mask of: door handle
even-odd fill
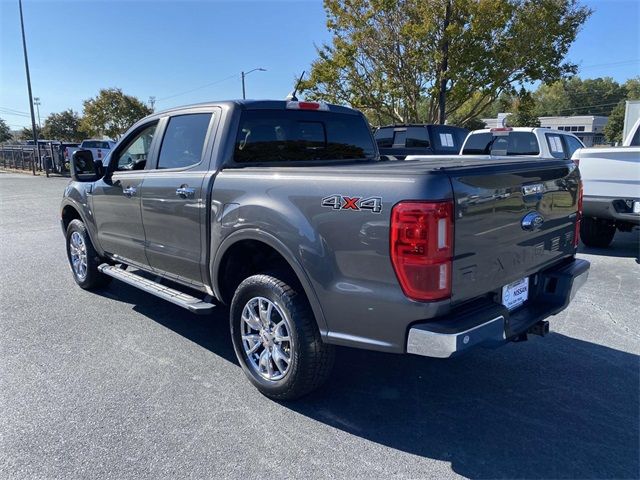
[[[176,196],[183,198],[194,198],[195,193],[195,189],[189,187],[185,185],[180,187],[176,189]]]
[[[123,193],[126,197],[130,198],[136,195],[137,191],[137,190],[136,186],[130,186],[124,189],[123,188]]]

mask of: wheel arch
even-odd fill
[[[96,237],[92,223],[88,222],[83,211],[83,208],[74,201],[72,199],[66,198],[61,205],[61,225],[64,233],[66,236],[67,227],[72,220],[77,219],[83,222],[85,226],[90,239],[97,252],[101,255],[103,254],[102,250],[96,241]]]
[[[291,251],[278,239],[273,235],[258,229],[242,229],[231,234],[223,241],[216,252],[211,265],[211,272],[212,288],[216,297],[224,303],[229,305],[233,293],[229,290],[235,290],[235,283],[239,284],[246,276],[239,275],[231,280],[229,287],[225,289],[224,278],[231,258],[248,258],[244,254],[249,253],[251,249],[261,249],[260,253],[268,252],[277,255],[277,261],[285,263],[273,265],[277,267],[286,265],[304,291],[314,314],[320,332],[323,337],[328,333],[328,329],[322,308],[311,282],[299,261]],[[261,272],[255,271],[249,271],[249,275]]]

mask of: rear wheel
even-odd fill
[[[614,223],[607,220],[587,217],[582,219],[580,230],[580,237],[582,241],[586,246],[600,248],[608,247],[611,243],[614,237],[616,231],[616,227]]]
[[[278,400],[290,400],[303,396],[319,386],[327,379],[333,364],[334,350],[332,346],[323,343],[312,312],[304,295],[291,286],[294,282],[286,282],[270,275],[254,275],[243,281],[236,290],[231,306],[231,333],[235,352],[244,372],[252,383],[265,395]]]
[[[87,232],[86,227],[82,221],[75,219],[70,222],[67,228],[66,241],[68,259],[70,264],[74,279],[79,286],[84,289],[91,289],[107,285],[110,281],[111,277],[105,275],[98,270],[101,260],[92,244]]]

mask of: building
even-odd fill
[[[583,116],[559,116],[539,117],[541,127],[566,131],[570,132],[577,136],[588,147],[607,144],[603,132],[604,127],[607,123],[609,117],[605,116],[581,115]],[[503,126],[502,119],[506,118],[506,125],[509,125],[507,114],[498,114],[497,118],[482,118],[487,128],[494,128]]]
[[[596,145],[602,145],[607,143],[604,136],[603,130],[608,121],[608,116],[580,115],[582,116],[568,116],[538,117],[542,127],[568,131],[572,133],[582,140],[586,147],[590,147]]]

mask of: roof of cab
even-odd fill
[[[160,116],[172,113],[173,112],[205,107],[224,106],[232,108],[249,109],[260,109],[285,110],[288,102],[287,100],[225,100],[223,101],[212,101],[176,107],[153,113],[153,116],[157,115]],[[326,104],[329,108],[329,112],[352,114],[360,114],[359,111],[348,107],[331,104]]]

